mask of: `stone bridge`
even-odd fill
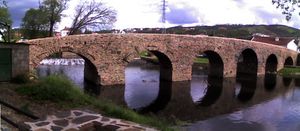
[[[275,72],[287,65],[294,65],[297,59],[297,52],[292,51],[285,48],[264,43],[229,38],[225,38],[204,36],[153,34],[92,34],[88,35],[78,35],[63,37],[55,37],[31,40],[24,42],[30,45],[29,49],[30,69],[34,69],[38,66],[40,61],[52,54],[60,52],[70,52],[75,53],[85,59],[85,79],[104,85],[119,84],[123,84],[125,80],[125,67],[136,58],[139,58],[139,53],[146,50],[151,52],[158,57],[160,65],[160,78],[166,80],[179,81],[191,79],[192,70],[192,66],[196,57],[200,54],[205,54],[209,60],[209,74],[213,76],[226,77],[234,77],[240,74],[251,74],[262,75],[266,72]]]

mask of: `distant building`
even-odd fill
[[[298,41],[295,42],[295,38],[293,37],[275,37],[267,35],[261,34],[254,34],[251,40],[252,41],[262,42],[271,44],[280,46],[296,51],[298,51],[298,47],[296,43],[298,43]]]
[[[61,30],[60,35],[61,37],[68,36],[70,31],[70,28],[65,27],[65,28]]]

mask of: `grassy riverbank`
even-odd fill
[[[300,67],[286,67],[282,69],[281,69],[278,73],[283,76],[300,76]]]
[[[34,101],[38,101],[39,103],[48,102],[56,103],[63,108],[78,108],[87,106],[91,106],[97,111],[98,111],[104,115],[112,117],[119,118],[150,126],[154,127],[161,130],[174,130],[170,128],[171,124],[164,120],[158,118],[154,116],[149,116],[141,115],[135,112],[124,107],[119,106],[107,101],[98,99],[85,94],[77,87],[66,78],[61,76],[50,76],[45,78],[40,79],[34,82],[29,83],[17,88],[16,91],[20,94],[27,96]]]

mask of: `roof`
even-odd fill
[[[254,35],[251,41],[254,41],[267,43],[275,45],[282,46],[286,47],[288,43],[292,41],[295,38],[291,37],[278,37],[264,36]]]
[[[71,30],[71,28],[65,27],[65,28],[61,30],[63,31],[67,31]]]

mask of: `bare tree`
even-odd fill
[[[278,8],[282,10],[282,14],[286,16],[286,20],[290,20],[292,18],[292,14],[296,9],[300,7],[300,0],[272,0],[272,3],[277,6],[275,7]],[[299,14],[300,16],[300,13]]]
[[[98,28],[100,29],[104,27],[111,26],[116,20],[116,12],[113,10],[107,7],[102,3],[100,2],[96,2],[93,0],[89,2],[86,1],[82,3],[77,5],[74,18],[73,21],[72,26],[69,33],[70,35],[75,34],[78,32],[79,32],[84,29],[93,29]]]

